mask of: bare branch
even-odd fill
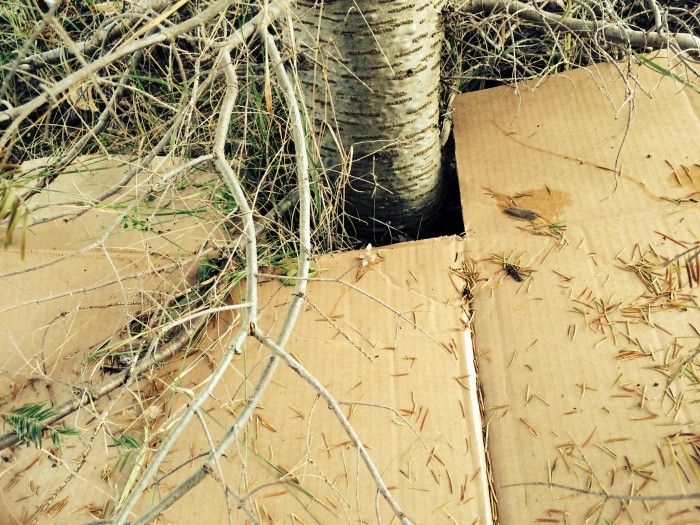
[[[700,500],[700,492],[685,494],[651,495],[619,494],[612,494],[602,491],[594,491],[556,483],[544,482],[521,482],[502,485],[501,488],[506,488],[536,486],[561,489],[567,491],[584,495],[598,497],[608,500],[631,501],[669,501]]]
[[[520,18],[537,24],[567,31],[595,36],[599,35],[612,42],[627,44],[639,48],[664,48],[671,44],[677,45],[680,50],[700,50],[700,37],[685,33],[679,33],[674,35],[659,31],[645,32],[610,24],[596,20],[588,21],[557,14],[547,12],[534,7],[530,4],[516,0],[469,0],[456,6],[460,12],[491,11],[502,11]]]
[[[293,370],[319,393],[328,404],[355,447],[368,469],[380,493],[390,506],[399,520],[405,525],[412,523],[388,489],[377,467],[354,429],[343,412],[339,404],[328,390],[294,358],[280,346],[268,338],[261,331],[256,331],[255,336],[262,343],[274,352],[275,356],[281,359]]]
[[[134,365],[133,369],[126,369],[112,377],[109,381],[102,383],[98,389],[93,391],[83,390],[76,388],[80,394],[72,399],[55,406],[53,416],[43,422],[44,426],[51,426],[75,411],[82,406],[89,404],[99,399],[121,387],[129,385],[144,373],[159,364],[181,351],[206,324],[209,318],[203,315],[192,327],[181,330],[176,337],[166,343],[148,358],[140,360]],[[10,432],[0,436],[0,450],[19,444],[21,440],[15,432]]]
[[[162,443],[144,472],[118,511],[114,521],[115,525],[123,525],[127,520],[131,511],[155,474],[177,439],[184,430],[194,415],[209,397],[223,376],[234,356],[240,352],[240,348],[247,334],[249,322],[252,326],[257,316],[257,282],[254,276],[257,266],[257,248],[255,228],[252,211],[236,175],[225,158],[224,145],[228,132],[231,116],[238,92],[238,83],[230,55],[233,45],[223,48],[220,54],[226,76],[227,88],[221,108],[214,146],[214,156],[217,168],[233,195],[239,208],[243,210],[244,230],[246,245],[246,262],[248,275],[247,290],[248,309],[243,321],[243,326],[209,380],[206,386],[193,401]]]
[[[108,19],[91,37],[88,42],[78,42],[73,46],[63,46],[25,57],[17,61],[17,67],[24,70],[31,70],[64,60],[77,51],[87,56],[116,38],[135,25],[137,20],[145,17],[148,11],[159,11],[171,3],[170,0],[149,0],[145,2],[136,2],[133,9],[124,13],[119,16]]]
[[[281,56],[271,35],[266,35],[268,46],[276,75],[281,85],[293,124],[293,135],[296,152],[298,178],[298,188],[300,204],[300,223],[299,230],[301,242],[298,264],[299,279],[295,287],[287,314],[278,338],[279,346],[283,347],[287,343],[301,308],[306,290],[310,266],[311,212],[311,200],[306,141],[303,122],[294,87],[285,69]],[[238,433],[247,423],[271,381],[280,358],[274,355],[268,362],[252,394],[216,448],[211,451],[205,464],[164,497],[145,514],[135,521],[135,525],[139,525],[148,523],[173,504],[203,480],[212,470],[212,466],[236,438]],[[250,325],[253,331],[259,330],[255,326]]]

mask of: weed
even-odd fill
[[[126,434],[121,434],[121,435],[113,437],[114,444],[119,450],[119,456],[115,467],[117,471],[122,471],[127,466],[134,461],[137,454],[137,451],[141,449],[142,443],[135,438]]]
[[[69,427],[54,427],[50,426],[45,423],[57,414],[53,407],[40,404],[27,404],[13,409],[2,415],[4,420],[23,441],[33,444],[37,448],[41,448],[44,435],[46,432],[55,447],[60,449],[61,445],[61,439],[66,436],[71,436],[80,434],[80,430]]]

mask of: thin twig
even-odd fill
[[[412,523],[389,490],[378,469],[359,437],[342,410],[339,404],[328,390],[295,359],[279,345],[268,338],[261,331],[256,331],[255,336],[259,341],[274,352],[277,357],[281,359],[293,370],[319,393],[328,404],[355,447],[359,455],[364,462],[377,486],[378,491],[391,507],[397,518],[405,525]]]
[[[657,495],[646,496],[642,495],[620,494],[612,494],[602,491],[593,491],[555,483],[545,482],[524,482],[502,485],[501,488],[537,486],[560,489],[585,495],[603,498],[607,500],[632,501],[667,501],[696,500],[700,499],[700,492],[685,494]]]

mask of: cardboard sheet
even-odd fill
[[[106,341],[124,336],[123,329],[140,312],[156,311],[156,306],[191,280],[202,246],[216,248],[218,216],[205,209],[196,192],[183,192],[175,187],[156,194],[162,208],[155,215],[153,202],[143,201],[117,225],[102,247],[86,250],[112,226],[119,213],[151,188],[154,180],[181,165],[181,161],[156,160],[103,205],[70,222],[60,220],[30,227],[26,235],[26,252],[23,258],[19,234],[15,235],[14,243],[0,254],[0,412],[28,403],[59,403],[73,397],[75,388],[92,388],[105,379],[99,372],[98,360],[89,358]],[[0,523],[19,523],[30,517],[38,505],[45,503],[55,488],[70,480],[48,505],[41,518],[52,523],[72,498],[76,507],[95,491],[105,497],[112,495],[110,485],[99,478],[106,467],[104,454],[88,454],[78,473],[70,474],[88,449],[82,446],[93,437],[88,434],[84,441],[67,442],[64,459],[52,458],[46,453],[27,448],[0,451]],[[74,162],[67,178],[59,178],[35,203],[54,205],[38,211],[36,216],[80,209],[74,204],[60,206],[67,201],[98,195],[123,178],[129,165],[128,159],[83,157]],[[69,417],[64,423],[79,428],[100,416],[95,407],[88,407]],[[215,180],[214,175],[183,172],[180,176],[193,177],[202,184]],[[43,166],[40,160],[22,167],[27,171]],[[128,411],[134,399],[120,407]],[[74,522],[76,518],[66,516],[64,521]]]
[[[141,170],[127,186],[108,200],[106,204],[68,222],[61,219],[29,227],[26,236],[26,253],[22,257],[21,234],[15,234],[13,244],[0,252],[0,345],[4,350],[0,356],[0,393],[4,394],[20,378],[40,377],[57,367],[63,367],[67,355],[96,344],[137,311],[145,311],[150,302],[154,307],[164,295],[174,292],[190,278],[203,246],[216,247],[218,217],[206,209],[195,191],[185,193],[173,188],[157,194],[159,208],[156,214],[154,201],[143,201],[115,226],[120,213],[152,188],[154,180],[180,165],[181,161],[158,159],[147,169]],[[35,219],[65,211],[72,212],[81,209],[75,204],[60,206],[65,202],[98,195],[120,180],[130,166],[128,160],[82,157],[74,163],[65,178],[59,177],[35,202],[37,206],[52,204],[37,211]],[[197,180],[202,184],[215,178],[212,174],[201,174]],[[22,167],[30,171],[43,164],[41,160]],[[88,249],[106,233],[110,232],[102,245]]]
[[[485,470],[468,398],[469,382],[465,352],[465,318],[461,271],[462,241],[458,238],[444,238],[381,249],[324,256],[314,262],[317,281],[312,282],[289,350],[339,399],[396,498],[416,523],[478,523],[488,510]],[[190,235],[202,225],[189,216],[175,228],[163,228],[168,235],[184,234],[171,253],[162,242],[154,255],[154,240],[142,237],[150,232],[137,230],[110,242],[107,252],[89,252],[32,274],[12,276],[0,283],[4,310],[0,317],[4,347],[11,349],[1,357],[3,408],[50,399],[59,402],[73,395],[73,386],[97,385],[110,377],[88,356],[153,298],[162,297],[188,275],[182,267],[169,277],[145,273],[158,264],[188,255],[179,248],[186,238],[196,247],[208,238]],[[237,327],[235,314],[221,315],[189,358],[176,357],[121,396],[104,399],[66,419],[67,425],[83,429],[80,436],[66,438],[63,452],[21,447],[2,452],[0,523],[24,523],[34,515],[42,523],[75,523],[106,517],[130,486],[130,480],[190,399],[204,385]],[[393,516],[339,424],[315,391],[282,365],[247,430],[219,464],[228,487],[246,497],[246,509],[261,522],[312,523],[391,523]],[[239,411],[270,355],[252,340],[228,370],[202,412],[211,439],[217,440]],[[99,213],[71,228],[49,226],[33,233],[24,262],[16,251],[2,252],[2,271],[19,270],[88,243],[102,232]],[[221,485],[211,477],[164,514],[158,523],[224,524],[230,511],[236,524],[252,521],[230,498],[228,509]],[[142,511],[199,466],[210,444],[196,417],[162,467],[163,480],[145,495],[138,508]],[[275,279],[261,285],[261,325],[274,337],[293,289]],[[135,448],[122,466],[125,450],[117,448],[113,438],[124,434],[148,445]],[[108,284],[132,273],[138,277]]]
[[[476,351],[484,402],[487,446],[498,519],[504,525],[530,523],[697,523],[700,517],[697,499],[681,499],[686,495],[700,492],[700,320],[698,248],[700,244],[700,121],[696,111],[699,95],[680,83],[644,67],[631,67],[635,80],[624,81],[619,74],[627,69],[606,65],[549,77],[534,92],[530,83],[461,95],[456,102],[455,129],[464,221],[467,226],[466,257],[475,267],[472,308]],[[652,499],[662,495],[678,499]]]
[[[324,256],[314,264],[322,281],[311,282],[304,309],[288,348],[344,405],[348,416],[394,494],[414,523],[478,523],[486,502],[480,457],[472,428],[465,379],[463,304],[460,291],[454,287],[449,268],[460,265],[461,239],[447,238],[395,246],[374,252],[380,257],[363,269],[364,251]],[[241,494],[253,493],[251,509],[260,521],[301,523],[391,523],[393,513],[376,493],[375,485],[331,411],[317,394],[291,370],[281,366],[248,431],[221,464],[225,478]],[[243,357],[235,361],[206,410],[215,438],[241,406],[245,393],[251,390],[270,354],[250,340]],[[220,487],[210,478],[166,514],[174,522],[223,523],[227,512]],[[272,335],[276,334],[293,288],[272,281],[261,286],[263,316],[260,321]],[[168,468],[209,447],[196,422],[168,462]],[[181,383],[192,389],[211,373],[211,363],[204,360]],[[208,352],[215,364],[221,349],[214,341],[227,338],[217,333]],[[230,324],[223,324],[218,330],[230,330]],[[235,522],[247,522],[240,513]]]

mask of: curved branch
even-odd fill
[[[687,33],[669,34],[659,31],[646,32],[603,23],[599,21],[587,21],[563,15],[551,13],[538,9],[527,3],[516,0],[468,0],[456,6],[459,11],[464,12],[487,11],[502,11],[539,25],[576,33],[583,33],[595,35],[601,34],[609,41],[626,44],[640,48],[665,48],[671,43],[677,45],[681,51],[700,50],[700,37]]]
[[[300,311],[306,291],[310,266],[311,246],[311,202],[309,170],[304,124],[294,88],[272,36],[265,35],[268,50],[274,66],[275,73],[280,83],[293,123],[292,131],[296,154],[300,211],[300,250],[298,262],[299,276],[284,323],[278,337],[278,347],[283,348],[287,343]],[[145,514],[135,521],[133,525],[142,525],[149,523],[202,481],[206,475],[212,473],[212,466],[236,438],[239,431],[246,425],[270,383],[280,360],[277,355],[272,355],[252,394],[237,417],[215,449],[211,451],[206,462],[183,482],[165,496]],[[259,332],[256,326],[250,325],[254,332]]]
[[[243,320],[243,325],[205,387],[189,405],[184,413],[159,447],[153,458],[120,508],[114,520],[114,525],[124,525],[137,502],[158,470],[160,465],[192,418],[208,398],[222,378],[235,355],[239,354],[241,346],[247,335],[249,322],[252,326],[257,317],[257,282],[255,276],[257,268],[257,244],[252,211],[237,176],[225,158],[224,147],[232,114],[239,91],[237,77],[230,56],[233,44],[223,49],[220,54],[223,59],[227,85],[221,109],[213,151],[216,165],[222,177],[228,186],[243,216],[246,245],[247,291],[248,310]]]

